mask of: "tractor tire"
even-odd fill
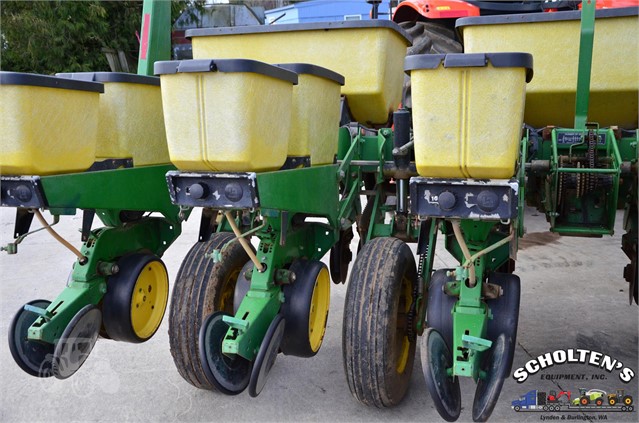
[[[602,397],[598,397],[595,401],[596,406],[602,406],[604,403],[604,401]]]
[[[416,344],[416,340],[410,340],[408,335],[409,313],[412,302],[412,295],[417,279],[416,265],[410,248],[403,242],[394,238],[376,238],[365,244],[356,259],[352,269],[345,300],[342,345],[344,368],[350,391],[356,400],[364,404],[380,408],[389,407],[399,404],[406,394],[412,373]]]
[[[170,349],[177,371],[188,382],[199,389],[216,390],[207,378],[202,366],[199,355],[199,335],[202,324],[207,317],[214,312],[221,311],[232,315],[234,294],[238,277],[242,268],[250,259],[238,241],[230,244],[222,254],[222,260],[216,263],[204,255],[216,249],[220,249],[235,237],[232,233],[214,233],[209,241],[196,243],[190,250],[183,261],[178,272],[172,294],[169,317],[169,333]]]
[[[461,53],[463,50],[461,43],[456,40],[455,34],[454,30],[440,23],[430,21],[426,22],[416,21],[404,22],[398,24],[413,38],[413,45],[407,49],[407,56],[421,54],[432,54]],[[410,77],[405,75],[402,104],[407,108],[412,108]]]
[[[579,404],[583,406],[589,405],[590,403],[590,399],[588,397],[584,396],[582,396],[581,398],[580,396]]]
[[[609,397],[608,400],[608,404],[611,406],[615,406],[617,403],[617,399],[614,397]]]
[[[627,406],[629,406],[633,404],[633,400],[632,396],[628,395],[625,395],[622,399],[623,404]]]

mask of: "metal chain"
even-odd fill
[[[596,156],[597,136],[593,130],[588,131],[588,149],[587,156],[589,169],[594,169],[596,165]],[[588,174],[586,179],[587,183],[587,191],[590,192],[595,191],[597,183],[597,179],[595,174]]]
[[[410,342],[414,342],[417,337],[416,325],[415,325],[417,314],[417,301],[419,293],[419,283],[414,285],[412,293],[412,300],[410,308],[407,315],[407,337]],[[430,246],[426,246],[426,253],[419,255],[418,267],[418,271],[417,275],[418,281],[423,278],[423,273],[428,252]]]

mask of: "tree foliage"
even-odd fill
[[[0,4],[0,23],[1,43],[0,66],[2,70],[47,74],[59,72],[108,71],[109,66],[102,48],[110,48],[122,51],[135,58],[139,49],[139,43],[136,33],[140,31],[142,8],[142,1],[24,1],[2,0]],[[184,7],[186,2],[173,2],[172,13],[175,18]]]
[[[0,0],[0,70],[47,74],[59,72],[110,71],[103,49],[112,49],[124,51],[130,58],[137,58],[139,49],[138,33],[140,29],[142,9],[142,0],[112,1],[85,0],[81,1],[55,0],[45,1]],[[172,0],[172,23],[184,9],[202,9],[206,0]],[[234,3],[240,2],[271,8],[295,2],[288,0],[233,0]]]

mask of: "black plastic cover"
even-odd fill
[[[197,59],[195,60],[169,61],[162,61],[154,63],[154,74],[159,75],[181,73],[212,72],[234,73],[247,72],[260,74],[290,82],[293,84],[298,84],[298,78],[296,73],[265,63],[253,60],[245,59]]]
[[[506,24],[525,23],[548,22],[556,21],[581,20],[581,11],[560,11],[558,12],[503,15],[485,16],[471,17],[461,18],[457,20],[455,26],[463,31],[463,27],[467,26],[478,25]],[[626,7],[622,8],[598,9],[595,13],[596,19],[639,15],[639,7]]]
[[[329,69],[319,66],[311,64],[303,63],[286,63],[284,64],[275,64],[275,66],[294,72],[299,75],[300,74],[307,74],[319,77],[333,81],[343,86],[345,82],[344,76],[333,71]]]
[[[108,83],[112,82],[117,83],[133,83],[160,86],[160,81],[158,77],[119,72],[79,72],[75,73],[58,73],[54,76],[84,81],[90,81],[104,83]]]
[[[49,88],[55,88],[104,93],[104,87],[101,83],[85,81],[65,79],[53,76],[5,71],[0,71],[0,85],[16,85],[35,86]]]
[[[256,173],[206,173],[169,171],[166,175],[171,200],[173,204],[192,207],[207,207],[226,210],[235,209],[251,209],[258,208],[260,204],[257,190]]]
[[[319,22],[296,24],[264,25],[227,27],[188,29],[185,33],[186,38],[205,36],[232,35],[285,32],[319,30],[332,30],[358,28],[387,28],[395,31],[405,38],[410,45],[412,45],[412,37],[396,23],[389,20],[362,20],[360,21],[343,21]]]
[[[482,67],[487,66],[489,62],[494,67],[498,68],[503,67],[522,67],[526,68],[526,82],[531,82],[533,75],[533,58],[531,54],[518,52],[505,52],[501,53],[460,53],[438,54],[426,54],[407,56],[405,60],[404,67],[405,72],[409,74],[411,70],[426,69],[436,69],[443,63],[444,68],[467,67]]]
[[[469,219],[494,221],[511,219],[517,216],[518,198],[518,180],[484,180],[462,179],[448,179],[413,177],[409,181],[410,191],[410,212],[423,218],[433,217]]]
[[[0,179],[0,206],[7,207],[42,208],[48,206],[42,184],[39,176],[2,176]]]

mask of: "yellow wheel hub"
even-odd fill
[[[142,339],[148,339],[154,334],[160,325],[166,308],[168,297],[168,277],[166,269],[162,263],[158,261],[151,261],[143,268],[137,278],[132,296],[131,309],[131,319],[132,327],[136,335]]]
[[[398,324],[396,329],[396,340],[397,362],[396,369],[397,373],[402,374],[405,370],[408,363],[410,348],[410,342],[406,333],[407,318],[410,310],[412,299],[411,283],[408,278],[403,278],[400,290],[400,295],[398,307],[398,323],[400,319],[406,324]]]
[[[330,303],[330,283],[329,274],[325,266],[318,274],[315,283],[309,311],[309,338],[310,346],[313,352],[317,352],[321,346],[325,332]]]

